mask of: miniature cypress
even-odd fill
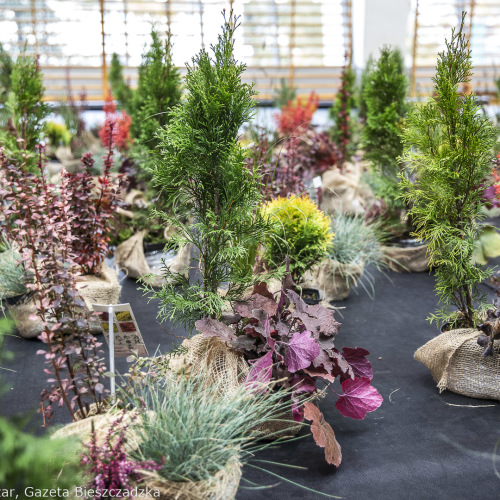
[[[191,242],[197,253],[199,275],[192,285],[183,274],[174,274],[166,267],[163,274],[167,282],[160,291],[153,294],[163,302],[159,316],[190,326],[201,317],[218,318],[221,314],[225,303],[238,300],[248,286],[261,279],[252,275],[253,268],[247,264],[250,249],[256,247],[262,240],[267,225],[257,213],[261,198],[259,186],[261,173],[256,169],[250,170],[245,164],[247,153],[238,142],[240,127],[253,116],[254,101],[252,97],[256,94],[252,85],[240,82],[246,66],[235,61],[233,34],[238,25],[236,17],[233,25],[224,17],[223,31],[216,45],[211,47],[212,56],[203,49],[188,66],[185,81],[187,92],[184,101],[173,109],[169,124],[157,134],[160,145],[155,162],[153,181],[172,208],[168,213],[161,211],[157,212],[165,221],[179,230],[176,240],[181,246]],[[219,289],[224,282],[228,287],[224,297]],[[195,222],[191,225],[185,222],[189,218]]]
[[[489,120],[481,111],[480,106],[474,94],[464,95],[459,92],[459,86],[469,83],[472,73],[471,53],[464,32],[464,13],[460,29],[452,31],[451,39],[446,41],[446,49],[439,54],[436,69],[434,95],[426,104],[414,108],[407,117],[403,137],[405,150],[399,162],[408,166],[410,176],[400,175],[403,197],[410,207],[409,213],[415,226],[415,236],[428,242],[432,266],[436,268],[436,290],[441,306],[438,311],[430,316],[429,321],[447,321],[467,327],[474,327],[480,313],[487,305],[478,285],[493,273],[472,263],[474,244],[480,230],[478,223],[483,205],[482,194],[487,186],[485,180],[489,174],[493,159],[492,150],[495,140],[495,131]],[[450,313],[449,306],[457,307],[459,314]]]

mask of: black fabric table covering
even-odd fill
[[[316,446],[306,429],[301,430],[304,438],[260,453],[253,463],[309,488],[348,499],[500,499],[500,478],[495,475],[493,452],[495,445],[500,439],[500,403],[486,400],[475,400],[448,392],[439,393],[428,370],[412,358],[415,350],[439,332],[426,321],[427,314],[435,309],[434,277],[426,273],[412,274],[390,273],[384,277],[377,274],[373,301],[363,290],[352,291],[349,298],[335,305],[341,308],[335,315],[342,323],[336,346],[364,347],[369,350],[374,372],[373,384],[385,398],[382,406],[361,421],[343,418],[334,406],[335,397],[330,393],[321,402],[320,407],[342,447],[343,461],[338,470],[325,463],[322,449]],[[6,391],[0,399],[0,415],[5,416],[37,410],[40,392],[46,385],[43,370],[43,357],[35,354],[40,347],[39,341],[10,337],[5,347],[15,354],[15,361],[3,364],[16,372],[1,371]],[[181,329],[173,329],[170,324],[159,325],[155,319],[158,308],[156,301],[147,302],[133,280],[124,279],[121,302],[130,302],[149,351],[153,354],[158,347],[164,352],[181,341],[165,332],[186,335]],[[242,481],[237,500],[311,499],[324,497],[282,481],[247,465],[244,469],[244,478],[269,488],[258,490],[244,489],[251,484]],[[56,409],[54,423],[68,423],[69,416],[64,409]],[[42,433],[40,415],[33,414],[31,432]],[[257,460],[266,460],[308,468],[300,470],[262,463]],[[128,365],[124,358],[117,358],[117,370],[123,373]],[[500,471],[500,456],[495,463]]]

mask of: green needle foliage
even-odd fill
[[[475,242],[479,234],[480,228],[477,223],[483,204],[484,181],[490,172],[495,134],[494,128],[483,114],[474,94],[466,95],[459,93],[459,86],[469,82],[472,74],[471,54],[464,32],[464,13],[459,31],[453,30],[450,41],[446,40],[446,50],[439,53],[434,80],[435,95],[427,104],[414,108],[407,119],[403,136],[405,148],[400,161],[408,165],[414,180],[401,175],[401,185],[404,199],[411,207],[409,212],[415,226],[415,235],[421,240],[427,240],[431,258],[431,265],[436,268],[436,291],[443,308],[429,317],[431,321],[449,321],[452,317],[449,307],[454,305],[459,311],[459,317],[453,316],[465,326],[474,327],[480,311],[486,306],[483,295],[477,285],[491,275],[491,271],[482,269],[471,261]]]
[[[23,156],[26,151],[27,157],[28,168],[35,166],[36,156],[35,146],[40,142],[44,129],[44,120],[50,112],[50,107],[42,101],[44,93],[43,79],[36,58],[23,52],[17,59],[11,73],[11,87],[5,106],[8,118],[6,129],[0,132],[0,143],[5,146],[7,156],[16,161],[23,161]]]
[[[236,62],[233,53],[233,35],[237,25],[237,18],[233,26],[224,18],[223,33],[219,36],[217,45],[211,47],[213,58],[204,49],[192,60],[193,64],[187,68],[186,83],[187,93],[185,101],[172,110],[170,123],[157,134],[161,143],[155,160],[154,183],[172,208],[170,214],[160,211],[156,213],[180,231],[175,240],[181,245],[192,243],[199,256],[198,268],[201,275],[192,286],[185,276],[173,273],[165,267],[165,278],[170,282],[153,295],[161,299],[163,306],[160,311],[160,316],[191,326],[200,317],[220,317],[225,302],[239,300],[247,287],[260,279],[253,274],[247,258],[250,250],[261,242],[267,227],[257,209],[261,200],[260,187],[260,174],[257,168],[250,170],[245,164],[247,153],[238,143],[240,127],[253,116],[255,90],[252,85],[241,83],[241,76],[247,66]],[[222,283],[227,283],[228,287],[225,297],[221,296],[219,288]],[[189,218],[196,222],[192,225],[185,222]]]
[[[0,103],[5,104],[7,98],[10,90],[11,84],[11,74],[13,69],[14,63],[9,53],[4,49],[2,44],[0,44]]]
[[[131,89],[127,84],[123,76],[123,68],[116,54],[113,54],[109,78],[113,94],[118,101],[119,105],[125,109],[132,118],[131,134],[134,139],[132,154],[140,168],[141,177],[145,181],[150,181],[151,177],[148,167],[148,152],[154,150],[159,144],[159,139],[156,135],[157,129],[164,126],[169,122],[171,109],[180,102],[182,94],[180,73],[173,63],[171,37],[169,33],[165,41],[161,41],[158,32],[153,29],[151,33],[151,44],[147,52],[143,55],[138,74],[138,84],[137,89]]]
[[[365,99],[364,94],[365,90],[370,79],[370,74],[373,69],[374,61],[373,57],[370,55],[362,72],[360,81],[359,90],[357,94],[358,108],[358,115],[360,120],[364,122],[366,120],[367,112],[367,108]]]
[[[118,54],[113,53],[108,78],[112,91],[113,96],[117,101],[119,107],[130,111],[131,100],[133,95],[133,91],[127,84],[123,75],[123,66],[120,61]]]
[[[395,216],[404,208],[398,197],[399,193],[397,187],[400,168],[397,159],[402,153],[403,147],[400,136],[403,120],[408,110],[406,99],[408,84],[404,71],[403,58],[398,50],[385,47],[381,49],[379,59],[373,64],[373,68],[369,73],[364,85],[363,97],[366,105],[366,121],[362,134],[363,147],[365,151],[365,159],[371,161],[374,170],[378,177],[377,181],[374,185],[376,195],[382,197]]]
[[[341,85],[332,106],[329,111],[330,118],[334,120],[334,125],[330,131],[330,136],[339,149],[341,155],[342,163],[343,164],[351,159],[356,149],[356,145],[353,139],[355,122],[354,124],[351,116],[355,103],[355,73],[350,67],[348,63],[348,59],[346,54],[346,61],[342,72]]]

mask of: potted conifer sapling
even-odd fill
[[[429,243],[430,263],[436,267],[436,291],[441,308],[429,317],[430,321],[449,323],[448,330],[432,340],[415,352],[415,357],[429,368],[440,390],[448,389],[471,397],[500,399],[500,370],[492,355],[500,349],[493,340],[497,332],[498,310],[486,312],[489,306],[480,288],[480,283],[492,275],[492,271],[482,268],[473,261],[475,241],[481,229],[479,222],[484,202],[483,191],[488,187],[483,184],[491,168],[495,131],[488,118],[480,112],[480,106],[474,93],[462,93],[459,86],[469,84],[472,73],[471,54],[464,28],[465,13],[459,31],[454,29],[444,51],[439,54],[436,68],[434,96],[427,103],[412,110],[406,121],[403,138],[405,147],[400,161],[409,164],[414,178],[413,182],[401,174],[401,186],[404,198],[411,207],[410,214],[415,226],[414,236]]]
[[[403,146],[400,135],[404,118],[408,110],[406,99],[408,83],[405,75],[402,54],[396,49],[382,47],[379,58],[373,64],[365,82],[363,97],[366,107],[366,120],[362,133],[362,140],[365,153],[365,159],[371,162],[373,171],[368,180],[376,197],[380,199],[381,210],[374,211],[392,238],[383,248],[388,257],[387,264],[396,271],[406,271],[419,272],[428,269],[427,247],[424,243],[410,238],[411,220],[408,216],[408,208],[400,197],[399,180],[398,175],[406,170],[406,163],[398,163],[398,157],[402,154]]]

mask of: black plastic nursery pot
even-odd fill
[[[28,295],[28,294],[24,293],[26,294],[18,295],[13,297],[9,297],[4,299],[6,304],[10,306],[15,306],[19,304],[24,302]]]
[[[319,304],[321,300],[320,297],[320,293],[318,289],[312,288],[303,288],[302,291],[302,298],[306,304],[310,305],[314,305]]]
[[[145,254],[154,252],[163,251],[164,248],[166,244],[166,242],[160,243],[150,243],[144,242],[143,246],[144,248],[144,252]]]

